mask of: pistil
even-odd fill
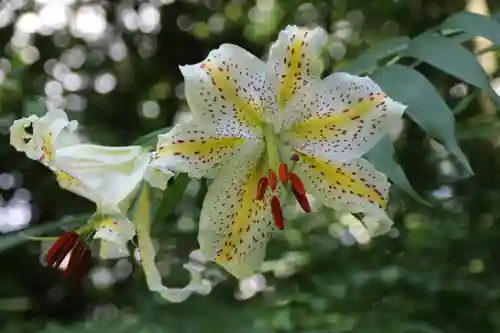
[[[272,193],[270,204],[275,225],[280,230],[284,230],[284,220],[279,196],[276,192],[278,187],[278,177],[282,184],[292,191],[297,201],[304,211],[308,213],[311,211],[309,203],[306,195],[304,186],[298,175],[293,172],[294,167],[299,158],[298,154],[294,153],[290,156],[292,167],[289,169],[287,164],[281,160],[278,148],[277,139],[271,125],[267,124],[262,125],[265,138],[267,157],[269,168],[266,176],[261,177],[258,183],[256,199],[262,201],[269,186]],[[290,187],[287,187],[288,183],[290,183]]]

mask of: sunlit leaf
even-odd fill
[[[425,131],[431,136],[445,145],[450,152],[457,157],[458,160],[470,174],[474,174],[466,157],[461,150],[458,144],[455,131],[455,119],[452,111],[447,105],[431,83],[420,73],[410,68],[399,65],[392,65],[387,67],[379,69],[372,77],[382,88],[391,97],[407,105],[408,107],[406,114],[410,117]]]
[[[500,107],[500,97],[493,90],[489,82],[488,76],[473,54],[462,45],[452,40],[433,33],[425,33],[412,40],[407,49],[403,51],[403,55],[421,60],[469,84],[479,88],[490,94],[492,100],[499,109]]]
[[[376,69],[380,60],[388,57],[402,51],[402,50],[406,49],[410,41],[408,37],[403,36],[388,39],[380,42],[371,47],[357,58],[338,68],[337,70],[340,71],[358,75],[362,73],[370,72]]]
[[[386,135],[381,139],[379,143],[372,148],[365,156],[377,169],[383,173],[397,186],[406,192],[417,201],[426,205],[431,205],[426,201],[414,190],[401,167],[395,160],[395,151],[390,138]]]
[[[460,12],[446,19],[440,27],[443,29],[458,29],[464,32],[456,37],[455,40],[462,42],[477,36],[481,36],[490,40],[493,44],[500,45],[500,23],[490,17],[470,12]]]

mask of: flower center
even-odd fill
[[[288,165],[281,157],[278,140],[271,124],[263,123],[262,126],[266,147],[267,163],[269,167],[266,174],[261,177],[257,186],[257,200],[263,200],[268,187],[272,193],[271,202],[271,210],[276,227],[281,230],[284,229],[284,223],[280,200],[278,192],[278,175],[280,181],[287,191],[291,191],[299,204],[307,214],[311,211],[309,203],[306,194],[304,186],[298,175],[293,172],[295,165],[299,158],[299,155],[292,153],[288,160]]]

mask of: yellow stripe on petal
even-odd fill
[[[300,139],[313,140],[329,140],[344,135],[353,130],[359,132],[364,128],[365,117],[385,104],[386,95],[379,93],[366,98],[360,98],[354,106],[341,110],[330,110],[319,116],[314,118],[310,118],[296,123],[291,130],[294,136]]]
[[[368,77],[359,77],[344,73],[335,73],[326,78],[320,83],[312,84],[300,92],[300,98],[293,107],[289,107],[280,128],[282,139],[287,140],[295,148],[313,155],[340,161],[346,161],[362,156],[378,142],[393,126],[397,126],[406,107],[388,97],[375,82]]]
[[[348,207],[353,212],[362,212],[366,213],[373,212],[377,214],[386,209],[389,185],[386,177],[375,169],[370,163],[363,159],[358,159],[342,164],[331,161],[321,159],[301,152],[296,152],[300,155],[300,159],[296,167],[297,172],[304,182],[307,191],[310,192],[318,199],[328,206],[336,208],[340,206]]]
[[[285,64],[285,70],[281,77],[281,84],[278,95],[278,106],[279,110],[284,110],[286,103],[291,100],[294,94],[302,85],[302,73],[305,68],[305,64],[303,62],[303,57],[305,57],[304,50],[306,44],[303,39],[294,39],[287,49],[288,53],[283,60]]]
[[[187,172],[190,176],[199,177],[205,176],[210,177],[215,176],[219,170],[240,148],[242,144],[250,140],[235,137],[219,136],[215,136],[200,129],[198,125],[193,121],[187,121],[177,124],[172,131],[164,135],[160,135],[158,139],[158,145],[156,151],[156,159],[155,164],[177,172]]]
[[[186,98],[190,108],[201,125],[212,130],[221,135],[239,137],[259,137],[261,132],[259,126],[262,115],[262,96],[266,67],[262,61],[245,50],[235,45],[223,44],[217,49],[211,51],[205,60],[197,64],[181,66],[180,69],[184,77]]]
[[[257,214],[266,210],[264,201],[256,200],[256,192],[261,173],[258,172],[257,168],[254,168],[249,171],[247,182],[241,186],[239,191],[240,197],[239,199],[240,205],[239,209],[234,212],[234,217],[231,222],[231,226],[222,248],[218,252],[215,261],[222,265],[231,261],[237,256],[244,238],[249,233],[256,213]]]
[[[267,203],[270,197],[266,197],[261,201],[256,199],[257,185],[262,172],[258,162],[262,158],[263,149],[254,149],[238,156],[230,161],[211,185],[205,198],[201,214],[199,234],[198,238],[203,255],[207,258],[216,262],[221,265],[230,273],[238,278],[245,278],[258,271],[265,256],[265,249],[274,227],[269,205]]]
[[[327,36],[323,29],[317,28],[312,30],[301,28],[294,26],[289,26],[281,32],[277,41],[271,48],[268,62],[272,70],[271,72],[273,77],[269,78],[270,82],[274,82],[277,95],[277,100],[278,110],[284,111],[287,103],[291,101],[297,91],[306,85],[312,80],[319,80],[321,73],[321,49],[326,42]]]
[[[244,142],[245,140],[241,138],[223,137],[210,137],[204,138],[202,137],[197,140],[191,139],[188,141],[178,140],[169,144],[158,147],[157,156],[160,157],[172,154],[188,158],[197,158],[201,160],[205,159],[208,160],[214,156],[231,150]]]
[[[206,71],[212,80],[212,84],[216,87],[220,94],[220,98],[234,105],[236,116],[239,122],[248,126],[257,127],[261,121],[261,109],[256,100],[253,99],[246,95],[246,89],[239,86],[237,80],[232,76],[227,67],[218,66],[212,62],[206,61],[199,66]]]

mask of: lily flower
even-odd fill
[[[101,240],[100,255],[104,259],[121,257],[130,255],[126,245],[135,236],[135,228],[125,215],[129,209],[143,179],[150,162],[150,154],[139,147],[134,146],[117,148],[94,145],[77,145],[57,150],[55,159],[58,170],[55,171],[58,183],[60,187],[86,198],[96,204],[96,212],[88,223],[95,231],[93,238]]]
[[[11,144],[19,151],[25,152],[28,157],[40,161],[54,172],[59,186],[96,203],[96,212],[85,226],[75,231],[63,233],[52,246],[47,255],[47,262],[50,266],[59,267],[66,256],[70,255],[69,263],[65,271],[65,276],[78,271],[77,278],[83,270],[75,266],[88,266],[90,250],[89,246],[95,238],[100,240],[100,255],[103,259],[123,257],[129,254],[127,244],[135,236],[135,228],[125,215],[143,179],[147,180],[152,186],[164,189],[168,181],[173,174],[164,169],[159,174],[154,166],[150,165],[151,154],[139,146],[111,147],[82,143],[74,132],[78,125],[76,121],[70,122],[63,111],[49,111],[43,117],[32,116],[16,120],[11,127]]]
[[[61,110],[51,110],[41,117],[34,115],[16,120],[14,122],[10,128],[10,143],[17,151],[24,152],[30,159],[38,160],[47,166],[53,158],[53,152],[58,148],[69,146],[80,143],[80,140],[75,131],[78,125],[77,121],[69,121],[65,112]]]
[[[237,45],[225,44],[210,52],[206,59],[197,64],[179,67],[185,79],[186,97],[194,119],[178,123],[172,131],[159,137],[155,161],[175,172],[186,172],[192,177],[214,178],[203,203],[198,238],[203,256],[218,263],[237,278],[246,278],[258,271],[265,256],[265,248],[273,230],[284,228],[281,204],[284,195],[292,193],[306,213],[310,208],[306,193],[310,194],[326,206],[387,220],[386,208],[389,185],[388,179],[362,157],[388,130],[402,115],[406,106],[392,100],[369,78],[336,73],[321,80],[320,52],[327,39],[325,31],[319,28],[311,30],[288,25],[271,48],[267,62],[262,61]]]

